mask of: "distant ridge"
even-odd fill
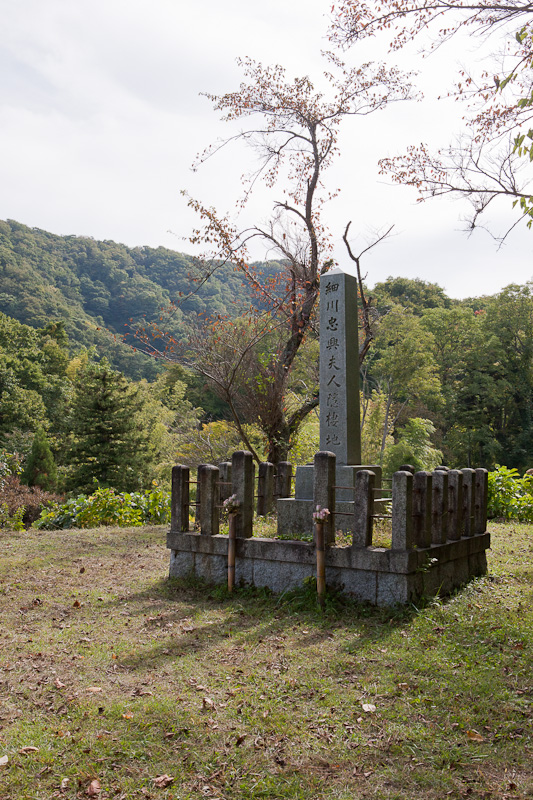
[[[123,344],[122,337],[129,325],[160,318],[161,310],[190,292],[195,285],[188,276],[194,269],[194,257],[165,248],[129,247],[113,241],[98,241],[84,236],[60,236],[10,220],[0,221],[0,311],[21,322],[36,327],[43,327],[52,319],[63,319],[72,347],[96,347],[100,355],[105,355],[113,365],[132,378],[153,377],[157,370],[157,362]],[[185,338],[192,318],[200,313],[234,315],[250,304],[250,296],[239,275],[229,266],[219,270],[169,317],[163,313],[165,328],[177,339]],[[264,264],[267,272],[277,269],[277,264]]]

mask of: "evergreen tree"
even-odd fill
[[[57,483],[57,473],[56,466],[48,440],[43,429],[39,427],[36,432],[23,476],[24,482],[31,486],[38,486],[47,491],[55,491]]]
[[[105,359],[99,364],[90,363],[77,375],[71,421],[74,442],[71,448],[69,461],[73,468],[69,482],[71,488],[84,491],[94,489],[94,479],[103,487],[111,486],[121,491],[139,490],[146,485],[153,457],[153,449],[150,443],[149,434],[141,419],[142,403],[138,389],[131,385],[122,373],[113,370]]]

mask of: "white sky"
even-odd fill
[[[85,235],[136,245],[164,246],[192,253],[185,239],[195,221],[179,191],[183,189],[221,211],[231,211],[239,195],[239,179],[253,155],[244,148],[227,148],[194,174],[190,168],[196,153],[229,131],[199,92],[224,92],[236,89],[241,77],[234,58],[248,55],[264,63],[282,63],[291,75],[321,75],[320,50],[330,48],[325,38],[330,1],[308,0],[197,0],[195,4],[173,0],[0,0],[2,35],[0,46],[0,219],[9,218],[59,234]],[[347,120],[341,139],[341,156],[328,178],[331,188],[341,188],[341,195],[328,207],[327,216],[336,241],[335,255],[341,267],[349,268],[341,238],[346,222],[351,219],[356,249],[376,230],[395,223],[395,236],[370,254],[365,263],[369,286],[389,275],[421,278],[439,283],[453,297],[490,294],[513,282],[522,283],[533,278],[532,250],[533,233],[521,228],[500,251],[488,233],[479,230],[469,238],[461,231],[460,219],[469,209],[458,201],[440,199],[418,206],[413,190],[384,183],[378,174],[377,158],[400,153],[405,146],[425,141],[433,145],[447,145],[461,125],[461,109],[452,102],[433,99],[451,83],[458,60],[471,64],[480,42],[460,42],[423,61],[404,55],[404,66],[423,70],[420,78],[427,100],[399,105],[369,118]],[[387,57],[385,42],[371,41],[359,55],[353,50],[345,55],[348,64]],[[272,198],[261,192],[248,213],[267,218]],[[499,231],[504,225],[503,217],[494,223]]]

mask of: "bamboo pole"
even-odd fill
[[[235,582],[235,561],[236,539],[236,527],[235,523],[236,515],[235,513],[229,513],[228,518],[228,525],[229,529],[228,536],[228,592],[232,594]]]
[[[317,590],[318,602],[321,608],[324,608],[325,602],[326,581],[325,580],[325,553],[324,530],[324,524],[323,520],[316,520],[315,525],[316,558],[317,562]]]

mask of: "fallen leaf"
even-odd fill
[[[362,710],[368,713],[373,713],[376,711],[376,707],[374,704],[367,703],[363,704],[362,705]]]
[[[468,730],[467,733],[467,737],[472,741],[483,742],[485,741],[484,737],[475,730]]]
[[[54,682],[56,688],[60,689],[65,687],[65,684],[58,679],[60,678],[56,678]]]
[[[8,764],[9,760],[8,756],[6,755],[4,755],[0,757],[0,766],[4,766]]]
[[[81,575],[82,574],[85,572],[85,567],[81,567],[79,571]]]
[[[170,785],[174,782],[174,777],[167,775],[169,774],[165,774],[152,779],[157,788],[165,788]]]
[[[89,796],[98,796],[101,792],[101,783],[96,779],[91,781],[86,790],[86,794]]]
[[[210,698],[208,697],[204,697],[202,701],[202,706],[204,710],[211,710],[215,709],[215,705],[214,701]]]
[[[38,752],[39,748],[38,748],[34,746],[25,746],[21,748],[17,751],[21,754],[27,754],[35,752]]]
[[[88,687],[87,690],[88,692],[93,693],[99,693],[103,691],[102,687],[92,686],[94,687]]]
[[[243,735],[239,735],[236,740],[236,746],[238,747],[242,745],[246,738],[246,734],[241,734]]]
[[[66,790],[68,787],[70,782],[69,778],[63,778],[60,785],[60,789],[62,790]]]
[[[73,602],[73,607],[78,608],[82,605],[81,604],[79,600],[75,600],[74,604]]]
[[[124,713],[126,714],[122,714],[122,718],[127,719],[133,719],[133,714],[131,713]]]
[[[404,690],[408,689],[409,687],[408,683],[399,683],[398,686],[399,689]]]

